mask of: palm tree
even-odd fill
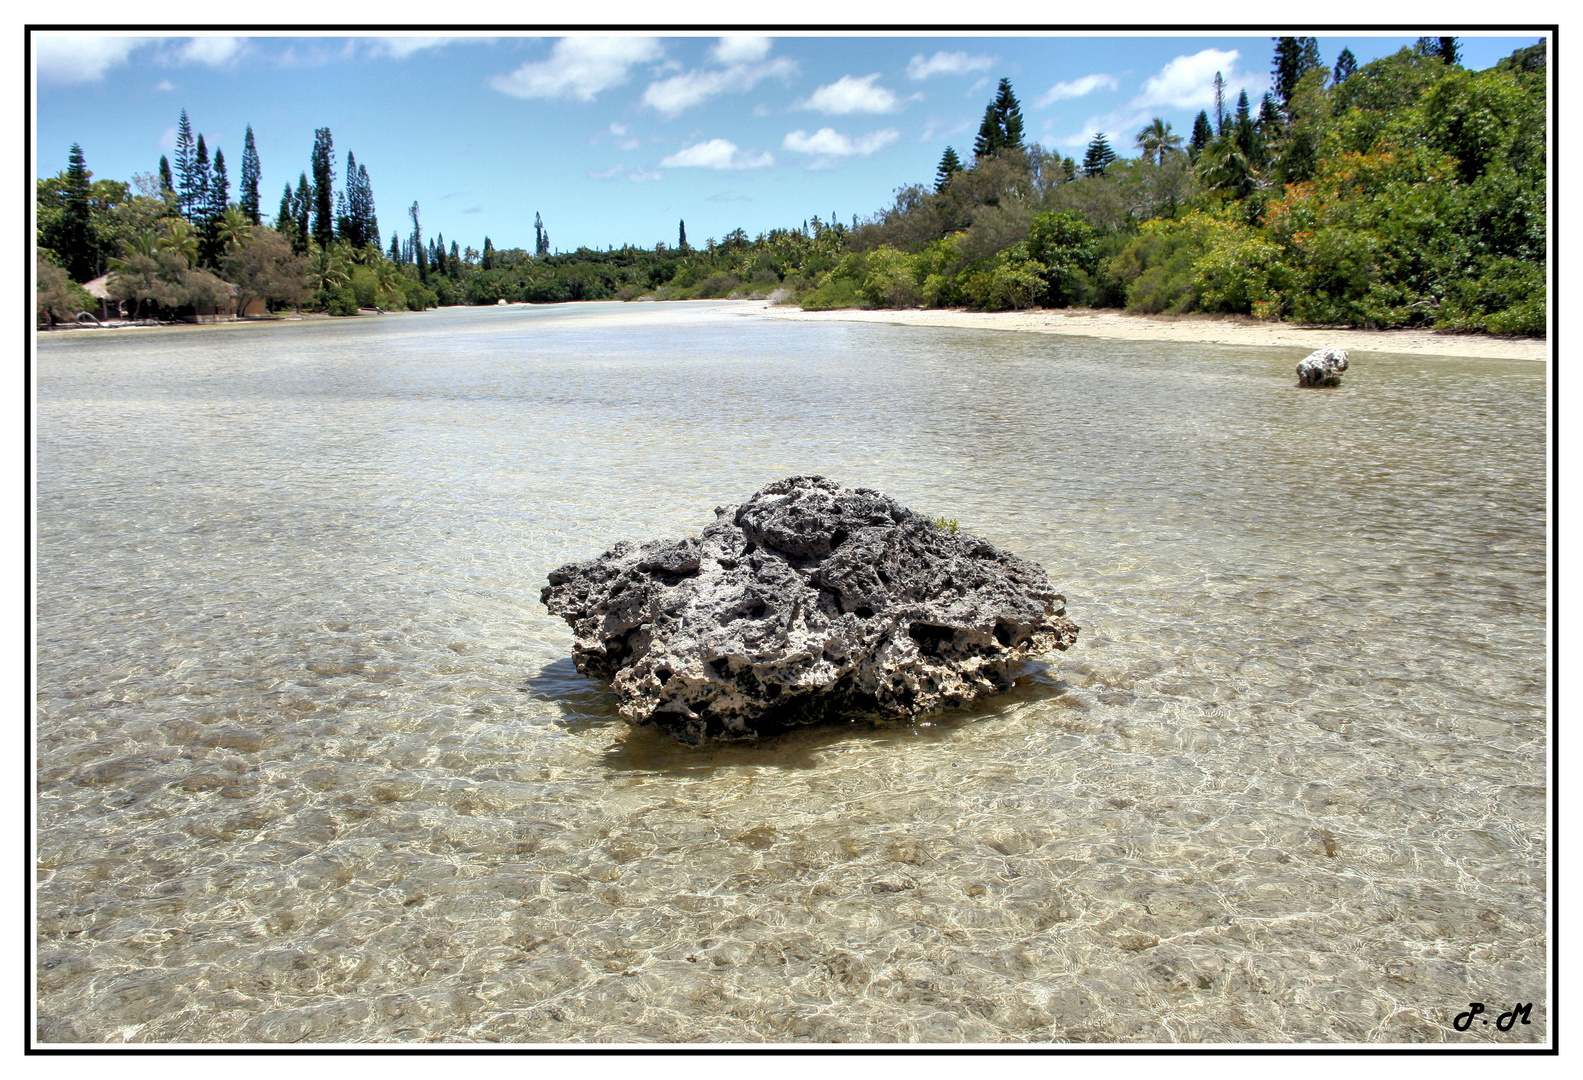
[[[315,243],[310,243],[310,257],[307,272],[310,285],[317,291],[335,288],[346,283],[349,279],[344,262],[335,250],[322,248]]]
[[[165,232],[156,243],[157,250],[176,252],[184,257],[189,267],[196,266],[199,248],[197,235],[185,219],[167,219]]]
[[[1258,187],[1258,178],[1254,165],[1247,152],[1232,138],[1218,138],[1200,154],[1197,171],[1208,189],[1227,193],[1234,199],[1243,200]]]
[[[245,213],[236,205],[232,203],[218,223],[217,236],[227,253],[236,248],[246,247],[252,240],[252,223]]]
[[[1155,163],[1163,165],[1166,155],[1177,151],[1182,143],[1182,136],[1171,134],[1171,124],[1158,117],[1137,134],[1135,145],[1141,148],[1143,161],[1148,162],[1152,159]]]
[[[112,272],[125,270],[131,258],[139,256],[151,258],[160,248],[160,236],[151,230],[132,235],[122,242],[122,253],[120,257],[113,257],[107,260],[107,269]]]
[[[403,277],[397,264],[381,258],[374,266],[376,289],[378,295],[392,295],[398,291],[398,286]]]

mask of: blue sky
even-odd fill
[[[36,35],[36,170],[43,177],[64,169],[70,144],[79,142],[95,176],[122,179],[153,170],[174,145],[176,120],[183,107],[211,149],[223,147],[234,187],[240,172],[244,128],[251,123],[262,162],[262,210],[272,215],[284,185],[306,170],[316,127],[332,130],[340,178],[349,149],[369,172],[386,247],[392,231],[409,232],[406,208],[419,201],[425,234],[480,248],[486,234],[499,247],[532,246],[534,214],[541,213],[555,248],[674,242],[679,218],[695,245],[741,226],[751,234],[835,213],[845,222],[888,205],[897,186],[930,180],[947,143],[965,158],[999,77],[1009,77],[1023,107],[1028,139],[1078,158],[1093,131],[1104,130],[1118,153],[1133,155],[1133,134],[1155,115],[1186,136],[1198,110],[1209,106],[1215,71],[1256,103],[1267,87],[1273,43],[1268,35],[1118,36],[587,36],[571,38],[480,36],[287,36],[107,37],[88,34]],[[1417,36],[1319,35],[1325,64],[1349,47],[1362,64],[1411,43]],[[1464,64],[1481,69],[1538,37],[1463,36]]]

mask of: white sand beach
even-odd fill
[[[1258,321],[1246,318],[1193,315],[1179,316],[1139,316],[1113,310],[1074,309],[977,312],[958,309],[804,311],[794,307],[755,302],[733,309],[760,317],[802,321],[848,321],[997,330],[1145,341],[1173,341],[1261,347],[1275,346],[1309,349],[1336,346],[1352,351],[1466,358],[1547,360],[1551,351],[1546,340],[1498,338],[1479,334],[1452,334],[1410,330],[1378,331],[1316,328]]]

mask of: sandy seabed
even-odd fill
[[[808,311],[760,302],[737,310],[758,316],[799,321],[851,321],[1040,333],[1142,341],[1169,341],[1261,347],[1286,347],[1312,349],[1334,346],[1352,351],[1466,358],[1546,360],[1550,352],[1547,340],[1498,338],[1479,334],[1452,334],[1407,330],[1378,331],[1318,328],[1208,316],[1147,317],[1106,310],[1081,309],[981,312],[953,309]]]

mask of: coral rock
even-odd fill
[[[540,599],[575,630],[575,666],[585,674],[610,679],[628,723],[661,725],[683,741],[750,739],[794,726],[864,712],[898,720],[1010,688],[1018,661],[1075,643],[1079,628],[1065,617],[1065,601],[1040,567],[967,533],[948,530],[875,490],[845,488],[821,476],[798,476],[770,484],[739,506],[722,507],[700,537],[638,544],[624,541],[596,559],[554,569]]]
[[[1340,385],[1341,375],[1348,367],[1348,354],[1346,350],[1334,348],[1316,350],[1299,362],[1296,369],[1300,386],[1308,387],[1331,386]]]

